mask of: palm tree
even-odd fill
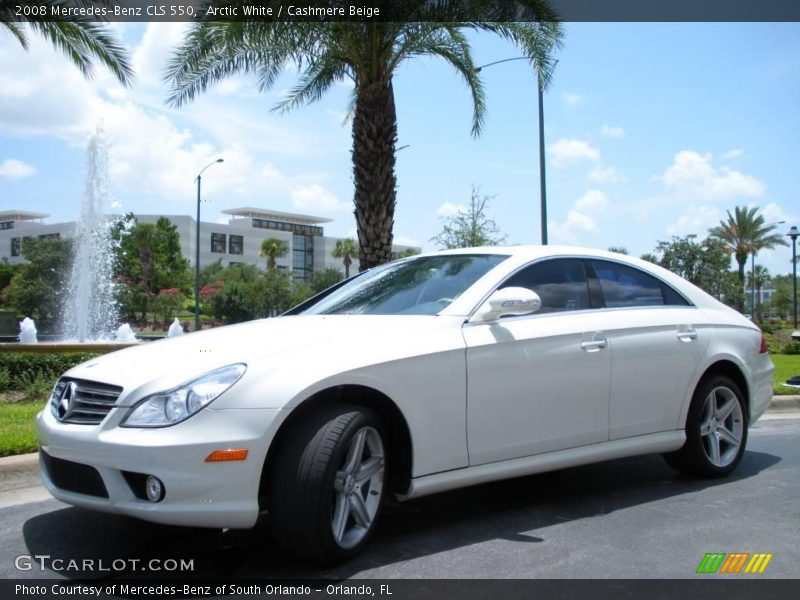
[[[288,249],[286,242],[277,238],[269,238],[262,241],[260,251],[260,256],[267,258],[267,266],[268,270],[274,270],[276,267],[276,259],[283,256],[287,253]]]
[[[337,241],[332,252],[333,257],[343,259],[343,263],[345,268],[345,278],[350,278],[350,267],[352,263],[352,258],[359,254],[359,249],[357,243],[351,238],[337,239]]]
[[[68,20],[58,20],[51,17],[32,17],[27,17],[26,26],[49,41],[52,45],[66,55],[81,71],[89,79],[94,74],[93,59],[97,60],[109,69],[123,85],[129,85],[133,77],[133,72],[126,52],[122,45],[110,34],[105,26],[96,22],[94,17],[72,17]],[[25,27],[14,14],[14,2],[3,2],[0,6],[0,22],[20,43],[27,51],[28,41]],[[45,9],[47,15],[52,15],[53,11],[78,5],[84,7],[100,4],[110,5],[109,0],[80,0],[69,2],[62,0],[42,0],[34,5]]]
[[[710,237],[718,240],[724,243],[729,253],[733,254],[738,265],[738,274],[740,285],[744,288],[745,280],[745,269],[748,256],[763,249],[773,248],[779,245],[788,245],[780,234],[770,233],[777,228],[775,224],[766,224],[763,216],[757,207],[740,207],[736,206],[733,215],[727,210],[727,220],[720,221],[719,225],[709,230]],[[737,303],[739,311],[743,309],[741,297]]]
[[[349,80],[354,84],[351,102],[354,202],[361,270],[391,260],[396,192],[395,160],[397,131],[393,78],[401,62],[430,55],[444,59],[465,80],[473,102],[472,134],[480,134],[485,114],[484,91],[465,32],[469,30],[492,32],[514,43],[529,60],[542,86],[547,87],[554,63],[553,51],[562,44],[563,31],[545,0],[517,0],[488,3],[483,0],[432,3],[427,0],[399,0],[381,5],[381,19],[367,22],[229,22],[201,21],[194,24],[169,63],[166,79],[173,87],[168,103],[177,107],[191,101],[213,84],[240,71],[256,75],[261,92],[271,89],[286,66],[294,63],[299,69],[298,83],[274,109],[284,111],[318,100],[339,81]],[[344,0],[332,0],[328,5],[345,5]],[[243,5],[247,3],[236,0],[227,5]],[[486,17],[484,21],[475,21],[476,14]]]

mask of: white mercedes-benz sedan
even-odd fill
[[[377,267],[329,289],[283,316],[213,329],[117,351],[76,366],[59,378],[47,407],[37,416],[42,481],[54,496],[70,504],[168,524],[247,529],[264,513],[275,543],[305,560],[338,561],[355,555],[367,544],[387,496],[402,500],[485,482],[644,453],[663,453],[668,463],[680,471],[704,477],[725,476],[735,468],[745,449],[748,428],[771,402],[773,367],[760,330],[747,319],[679,277],[653,264],[618,254],[580,248],[546,246],[453,250],[412,257]]]

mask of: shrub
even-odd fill
[[[10,389],[10,376],[7,368],[3,367],[4,368],[0,368],[0,392],[5,391]]]
[[[788,343],[784,345],[781,351],[782,354],[791,355],[800,355],[800,341],[795,340]]]
[[[29,373],[25,373],[20,379],[20,383],[19,387],[24,393],[24,400],[39,401],[46,399],[51,393],[53,386],[53,380],[41,375],[33,375]]]
[[[2,365],[2,370],[8,374],[8,389],[24,390],[26,385],[40,379],[46,381],[49,389],[65,371],[98,355],[93,353],[26,353],[18,352],[0,354],[0,361]]]

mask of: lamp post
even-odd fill
[[[200,297],[199,299],[200,277],[200,215],[201,193],[201,182],[203,172],[214,164],[225,162],[223,158],[219,158],[211,162],[201,169],[196,178],[197,188],[197,207],[195,251],[195,287],[194,291],[195,311],[195,332],[200,329],[199,309]]]
[[[792,279],[793,301],[793,325],[794,329],[797,329],[797,267],[796,242],[800,233],[797,226],[792,226],[786,235],[792,239],[792,255],[793,275]]]
[[[539,138],[540,193],[540,210],[541,232],[541,241],[542,245],[548,245],[547,222],[546,183],[545,158],[544,124],[543,101],[543,91],[544,83],[541,72],[537,70],[538,114]],[[523,56],[504,59],[485,64],[476,68],[474,72],[478,73],[485,68],[494,65],[507,62],[521,60],[536,60],[531,57],[525,57]],[[555,67],[559,61],[555,60],[550,67],[548,77],[551,75]]]

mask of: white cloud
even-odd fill
[[[765,185],[760,180],[727,167],[716,168],[712,164],[712,154],[708,153],[702,155],[695,151],[683,150],[675,155],[673,164],[661,175],[656,175],[654,179],[662,182],[667,188],[685,196],[707,199],[734,199],[742,197],[757,197],[763,194]]]
[[[7,159],[2,163],[0,165],[0,178],[14,180],[22,179],[36,173],[36,168],[31,165],[15,159]]]
[[[290,199],[313,210],[339,210],[342,205],[331,192],[320,186],[327,174],[286,173],[257,157],[262,155],[293,158],[333,153],[318,127],[289,124],[279,116],[263,112],[262,106],[231,110],[231,97],[241,87],[253,88],[251,81],[245,87],[234,77],[178,111],[164,106],[165,89],[161,78],[168,55],[181,38],[187,24],[150,23],[131,53],[138,77],[131,88],[122,88],[107,71],[98,66],[96,78],[87,81],[71,63],[39,38],[33,37],[27,53],[16,44],[0,45],[0,134],[23,138],[41,136],[61,140],[74,147],[82,147],[101,121],[111,141],[111,186],[114,192],[151,196],[174,206],[191,205],[194,187],[192,181],[201,167],[220,155],[226,162],[211,169],[203,177],[203,197],[215,205],[259,198],[266,202]],[[335,135],[347,135],[337,127]]]
[[[468,208],[464,205],[447,202],[442,205],[437,209],[436,214],[439,217],[445,218],[453,216],[460,212],[467,212]]]
[[[314,183],[310,185],[302,186],[292,190],[290,194],[294,207],[299,210],[310,211],[329,212],[343,210],[348,208],[349,204],[341,202],[331,191],[326,189],[322,185]]]
[[[625,181],[625,178],[621,175],[612,167],[596,167],[589,172],[588,176],[591,181],[603,183],[611,183]]]
[[[722,154],[721,157],[722,160],[729,160],[737,158],[743,155],[744,153],[743,149],[737,149],[732,149]]]
[[[625,132],[623,128],[618,126],[611,126],[604,124],[601,129],[601,134],[607,137],[614,138],[621,138],[624,136]]]
[[[700,206],[692,206],[685,211],[678,217],[677,221],[670,225],[666,229],[666,233],[670,235],[681,236],[692,234],[697,235],[700,240],[706,237],[708,229],[717,225],[723,217],[723,214],[718,207],[707,205]]]
[[[568,212],[563,222],[552,221],[547,225],[554,241],[570,243],[582,243],[583,237],[597,231],[596,217],[607,207],[608,201],[606,194],[599,190],[587,190],[584,195],[577,199],[573,206]]]
[[[553,165],[559,167],[564,167],[576,162],[583,160],[596,161],[600,159],[600,152],[595,148],[585,141],[573,139],[562,138],[547,148],[547,152],[551,155]]]
[[[574,106],[579,104],[583,102],[583,96],[577,93],[571,92],[562,93],[562,99],[566,104],[570,106]]]

